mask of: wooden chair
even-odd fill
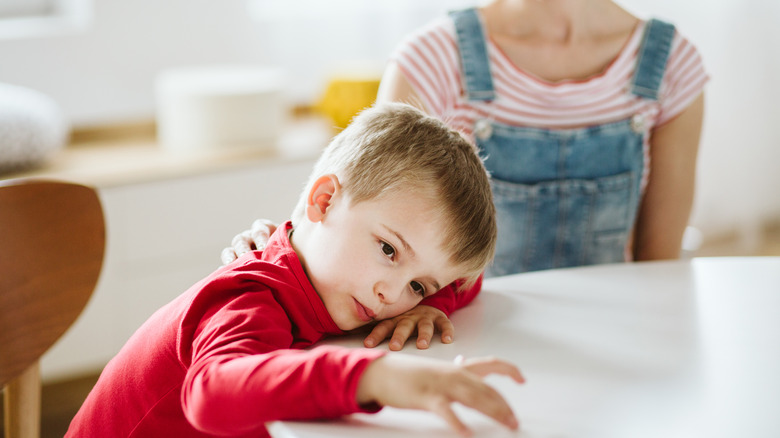
[[[39,359],[75,321],[87,303],[97,283],[102,265],[105,243],[105,226],[102,208],[95,189],[86,186],[62,182],[30,179],[0,180],[0,388],[4,388],[5,438],[40,437],[40,383]]]

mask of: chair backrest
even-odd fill
[[[102,206],[94,188],[72,183],[32,179],[0,180],[0,387],[5,387],[5,438],[40,436],[40,390],[39,359],[75,321],[87,303],[97,283],[101,270],[105,245],[105,226]]]

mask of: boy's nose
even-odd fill
[[[385,304],[392,304],[396,302],[401,295],[402,291],[402,287],[395,283],[399,283],[395,281],[386,282],[388,281],[379,281],[374,286],[374,292],[381,302]]]

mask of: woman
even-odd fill
[[[485,275],[501,275],[548,268],[623,261],[678,258],[693,199],[696,162],[704,108],[703,86],[709,80],[697,50],[672,25],[655,20],[643,21],[609,0],[499,0],[478,9],[461,10],[437,20],[407,38],[394,53],[381,82],[377,100],[410,102],[467,134],[481,150],[491,176],[498,217],[499,235],[496,259]],[[390,349],[397,350],[417,330],[417,348],[427,348],[435,330],[442,331],[442,342],[452,341],[454,330],[444,311],[422,304],[408,313],[376,326],[365,342],[373,347],[392,334]],[[237,252],[242,252],[253,239],[249,231],[233,241]],[[456,308],[470,301],[468,297],[454,300]],[[258,222],[254,235],[265,228]],[[440,300],[447,296],[443,292],[434,296]]]
[[[378,100],[410,101],[471,136],[486,157],[485,163],[492,174],[499,225],[500,247],[488,275],[501,275],[548,268],[621,261],[677,258],[692,204],[696,161],[703,114],[703,87],[707,77],[697,51],[670,25],[656,21],[644,22],[608,0],[557,0],[545,1],[507,0],[494,2],[481,9],[460,11],[438,20],[406,40],[394,54],[381,84]]]

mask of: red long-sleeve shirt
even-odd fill
[[[472,286],[464,290],[456,291],[459,282],[453,283],[444,287],[436,293],[425,298],[420,304],[434,307],[442,311],[449,317],[454,311],[467,305],[474,300],[481,290],[483,277],[481,275]]]
[[[355,398],[358,382],[367,365],[384,354],[382,350],[352,349],[324,346],[303,350],[327,335],[341,334],[307,277],[287,237],[288,223],[272,236],[265,251],[249,253],[233,263],[216,271],[154,314],[131,338],[115,358],[106,366],[98,382],[73,420],[65,437],[137,437],[268,436],[264,423],[271,420],[331,418],[362,411],[376,411],[376,406],[362,407],[356,404]]]

